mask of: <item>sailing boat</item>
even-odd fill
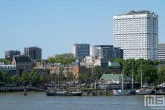
[[[132,69],[132,89],[130,94],[136,95],[134,94],[136,94],[136,90],[134,88],[133,84],[134,80],[133,73],[133,67]]]
[[[128,89],[124,90],[123,74],[121,74],[122,80],[122,90],[113,90],[113,95],[116,96],[129,95],[131,95],[132,91],[130,90],[126,90]]]
[[[153,90],[151,89],[144,89],[142,83],[142,70],[141,72],[141,89],[140,90],[136,90],[136,95],[149,95],[153,93]]]
[[[74,92],[70,91],[60,91],[59,87],[60,89],[60,81],[58,81],[58,86],[59,86],[57,90],[47,90],[46,93],[47,96],[82,96],[83,93],[80,91],[72,91]],[[58,76],[59,78],[59,74],[58,72]]]

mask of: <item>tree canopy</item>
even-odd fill
[[[47,59],[48,63],[57,63],[66,64],[70,64],[74,61],[76,60],[76,59],[73,54],[69,53],[66,53],[62,54],[58,54],[53,57],[50,57]]]
[[[158,73],[158,83],[164,83],[165,81],[165,67],[163,68],[161,68]]]
[[[0,62],[3,62],[5,64],[9,64],[10,62],[10,60],[6,59],[2,59],[1,57]]]
[[[126,59],[126,60],[119,58],[115,59],[111,59],[111,61],[114,61],[119,63],[120,65],[121,63],[123,75],[124,73],[125,75],[131,77],[132,75],[132,71],[134,75],[134,79],[139,82],[140,82],[141,78],[140,80],[141,73],[142,71],[143,78],[143,82],[146,83],[150,84],[151,83],[157,82],[158,74],[157,74],[158,72],[156,66],[160,63],[157,61],[148,60],[140,59],[136,59],[138,60],[132,59]]]

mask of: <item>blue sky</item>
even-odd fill
[[[159,42],[165,42],[164,34],[165,28],[165,13],[164,15],[165,7],[165,0],[0,0],[0,58],[4,58],[4,51],[9,50],[19,50],[23,52],[23,47],[33,46],[37,46],[43,48],[43,59],[53,55],[58,54],[72,52],[72,43],[88,43],[92,45],[99,44],[112,44],[112,37],[113,39],[112,30],[112,19],[113,15],[124,13],[133,10],[149,10],[154,12],[159,15]]]

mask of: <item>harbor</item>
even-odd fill
[[[5,93],[13,93],[13,92],[15,93],[20,92],[24,93],[26,89],[27,94],[31,92],[41,92],[46,94],[47,89],[40,88],[34,87],[0,87],[0,94]],[[114,90],[103,89],[87,88],[83,88],[79,89],[81,88],[77,89],[82,92],[82,96],[110,96],[114,95],[113,92]],[[156,88],[152,89],[152,92],[147,94],[148,93],[144,94],[138,94],[134,93],[126,94],[119,94],[123,96],[134,95],[165,95],[165,87],[154,87]],[[73,91],[73,92],[78,88],[73,88],[73,87],[68,91]],[[63,90],[63,91],[67,91],[68,89],[67,90]]]

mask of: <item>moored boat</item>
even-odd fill
[[[133,95],[134,92],[131,90],[113,90],[113,95],[116,96],[120,96],[125,95],[123,96],[129,95]]]
[[[147,89],[143,88],[142,77],[142,69],[141,72],[141,89],[137,90],[136,91],[136,95],[149,95],[154,93],[155,91],[151,89]]]
[[[136,95],[149,95],[155,92],[151,89],[142,89],[140,90],[136,90]]]
[[[72,92],[64,91],[60,92],[56,91],[47,91],[46,94],[48,96],[82,96],[82,92]]]
[[[124,96],[131,95],[135,95],[136,91],[133,89],[133,86],[132,87],[132,89],[124,89],[123,82],[124,84],[123,79],[123,74],[121,74],[122,78],[122,89],[120,90],[113,90],[113,95],[116,96]],[[133,80],[132,79],[132,81],[133,81]],[[133,83],[132,82],[132,84],[133,84]]]

